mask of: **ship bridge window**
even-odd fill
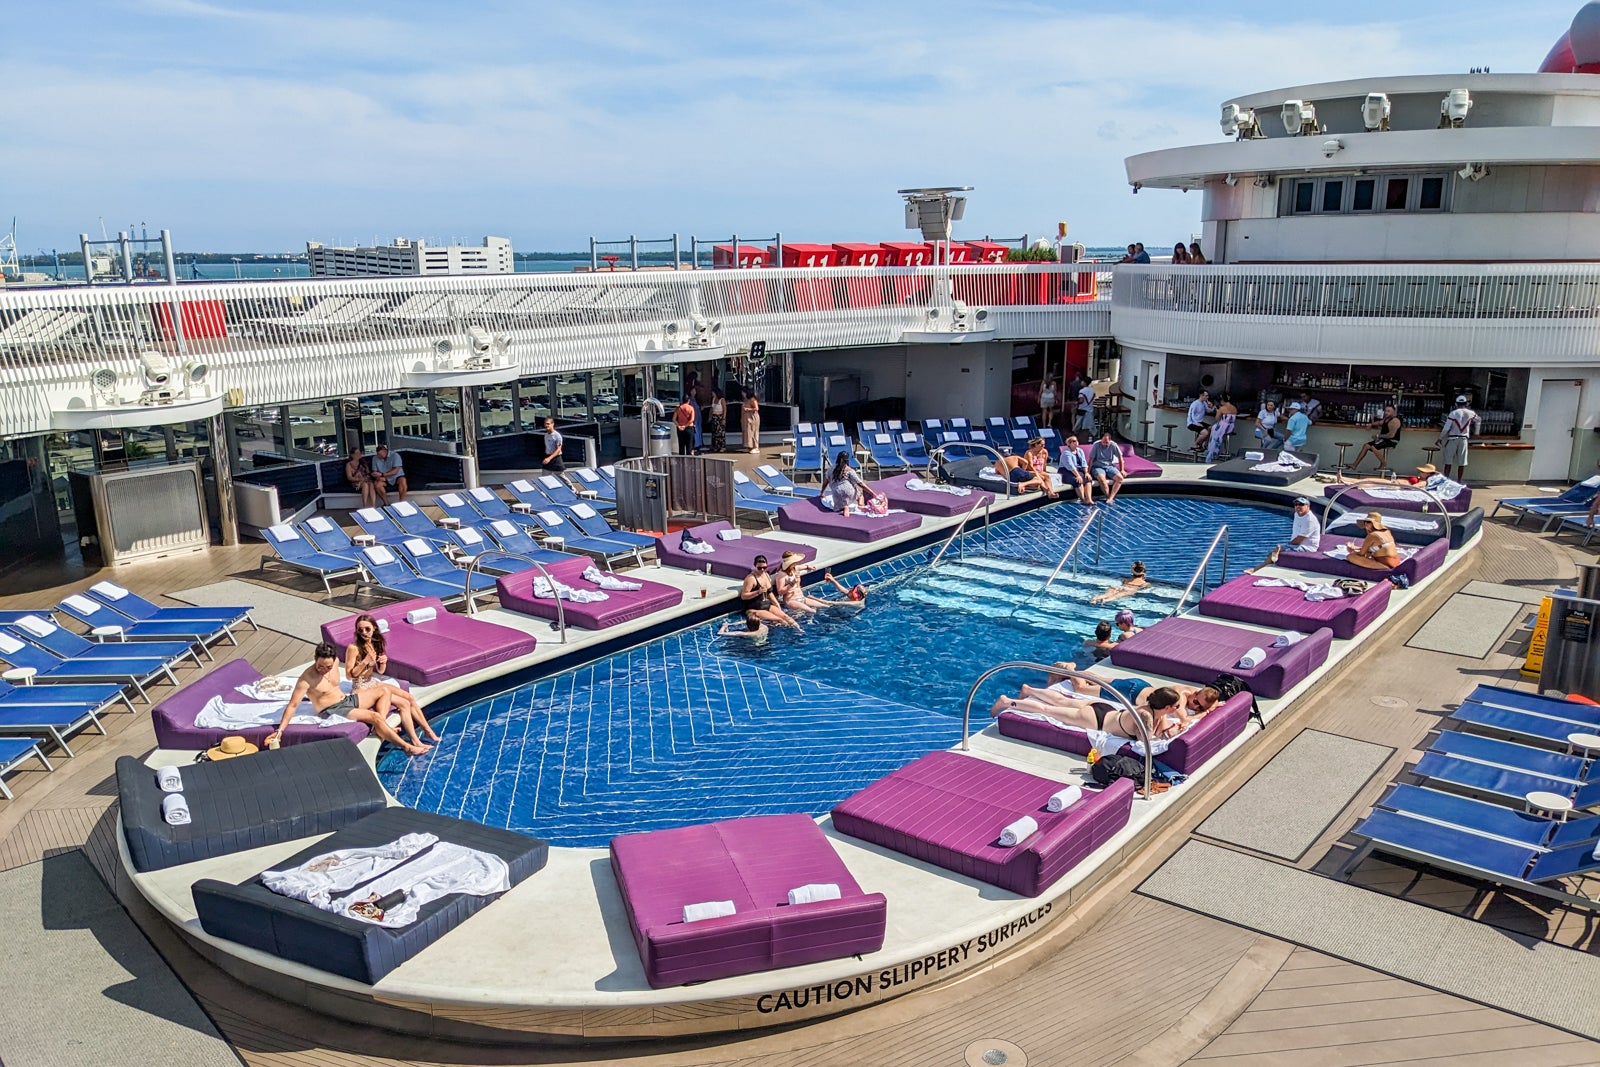
[[[1385,212],[1423,212],[1448,210],[1448,175],[1419,173],[1386,175],[1381,177],[1351,176],[1303,179],[1284,184],[1279,215],[1317,215],[1365,213],[1381,210]]]

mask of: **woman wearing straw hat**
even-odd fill
[[[806,594],[802,587],[801,575],[813,569],[804,563],[803,554],[792,550],[787,550],[782,553],[780,568],[773,584],[781,605],[792,613],[814,615],[819,608],[830,606],[829,602]]]
[[[1382,513],[1373,510],[1357,522],[1366,532],[1365,538],[1359,547],[1350,551],[1347,561],[1360,567],[1377,570],[1389,570],[1399,565],[1402,560],[1393,533],[1386,527]]]

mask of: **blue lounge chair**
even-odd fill
[[[1556,532],[1557,537],[1566,532],[1580,532],[1584,535],[1581,543],[1583,547],[1587,547],[1596,535],[1600,535],[1600,526],[1591,525],[1590,516],[1586,513],[1565,516],[1560,518],[1560,522]]]
[[[898,450],[902,457],[907,460],[908,464],[914,467],[925,468],[932,461],[921,435],[908,431],[901,431],[898,435]]]
[[[639,548],[616,541],[588,536],[566,515],[557,509],[551,508],[535,512],[534,517],[549,536],[563,538],[563,549],[598,557],[608,565],[617,560],[624,560],[631,556],[636,564],[643,564]]]
[[[1031,437],[1030,432],[1020,429],[1014,429],[1009,432],[1008,445],[1010,451],[1020,455],[1027,450]]]
[[[1586,757],[1551,751],[1479,734],[1444,730],[1430,746],[1428,750],[1530,773],[1586,782],[1590,762]]]
[[[1548,792],[1569,800],[1577,810],[1586,809],[1600,803],[1600,782],[1579,783],[1568,779],[1540,775],[1433,752],[1423,754],[1412,771],[1429,782],[1449,786],[1475,795],[1490,797],[1521,806],[1528,794],[1535,792]]]
[[[1036,435],[1042,439],[1050,456],[1058,456],[1060,448],[1064,445],[1064,440],[1061,434],[1052,427],[1041,427],[1036,430]]]
[[[820,438],[814,435],[797,435],[792,471],[797,475],[804,474],[816,474],[819,480],[825,476],[825,460]]]
[[[423,538],[412,538],[393,547],[418,575],[451,585],[458,590],[466,588],[468,572],[458,567],[440,551],[434,543]],[[493,576],[477,571],[471,573],[471,588],[475,591],[484,591],[494,588],[495,580]]]
[[[137,710],[122,685],[112,683],[58,684],[38,684],[30,686],[16,686],[0,680],[0,706],[58,705],[87,705],[103,712],[116,703],[123,703],[130,713]]]
[[[270,563],[300,573],[313,574],[321,580],[327,596],[331,596],[331,579],[353,577],[359,579],[362,573],[360,566],[353,557],[339,556],[321,551],[287,523],[263,529],[263,536],[275,552],[276,556],[262,555],[260,565],[264,572]]]
[[[1008,442],[992,440],[985,428],[975,426],[967,428],[966,435],[967,440],[975,444],[986,445],[997,450],[1003,449]]]
[[[946,427],[942,419],[924,419],[921,424],[921,434],[926,447],[930,451],[942,442]]]
[[[484,561],[479,563],[479,570],[493,574],[507,574],[532,569],[533,563],[513,558],[513,550],[504,549],[481,528],[464,526],[460,530],[446,531],[451,539],[451,545],[446,547],[455,549],[461,560],[475,557],[484,556]],[[567,558],[564,554],[554,553],[534,546],[532,558],[544,564]],[[509,524],[515,530],[522,532],[515,524]]]
[[[614,504],[616,499],[615,485],[603,478],[596,470],[586,467],[577,467],[566,471],[578,484],[582,490],[593,494],[596,499]]]
[[[406,565],[392,546],[379,545],[360,548],[361,561],[371,580],[363,584],[400,598],[436,597],[447,604],[464,598],[463,584],[456,584],[419,576]]]
[[[0,734],[13,735],[45,734],[60,751],[69,758],[75,756],[66,739],[91,725],[103,736],[106,732],[99,719],[99,709],[88,703],[75,705],[17,704],[0,702]]]
[[[797,422],[795,426],[795,430],[797,438],[802,435],[811,436],[818,436],[816,424],[812,422]]]
[[[1452,713],[1450,719],[1457,724],[1523,740],[1555,745],[1566,745],[1568,736],[1574,733],[1593,733],[1599,723],[1577,719],[1565,719],[1466,701]]]
[[[1508,498],[1498,501],[1490,514],[1491,519],[1503,507],[1517,514],[1516,525],[1520,525],[1523,518],[1531,514],[1546,517],[1544,529],[1548,529],[1555,519],[1586,512],[1596,495],[1600,493],[1600,474],[1570,487],[1559,495],[1532,497]]]
[[[525,505],[535,510],[545,509],[555,505],[536,482],[523,479],[519,479],[508,483],[504,487],[513,497],[517,503]]]
[[[357,509],[352,512],[352,516],[365,534],[374,538],[378,544],[393,545],[411,536],[398,526],[393,517],[379,507]]]
[[[905,420],[901,419],[892,419],[883,421],[883,429],[888,432],[895,435],[907,432],[909,428]]]
[[[946,421],[946,429],[957,433],[964,438],[966,438],[971,428],[970,420],[964,417],[952,417]]]
[[[844,435],[844,431],[843,422],[831,420],[821,422],[818,428],[820,435],[824,437],[836,436],[840,436]]]
[[[247,606],[192,607],[188,606],[176,607],[159,606],[121,586],[109,581],[100,581],[89,587],[87,594],[119,613],[138,621],[212,622],[215,626],[225,629],[232,639],[232,628],[242,623],[248,623],[254,631],[260,629],[251,616],[252,608]]]
[[[633,546],[641,550],[654,550],[655,537],[631,531],[617,529],[588,502],[580,501],[563,509],[575,525],[589,536]]]
[[[911,465],[899,452],[891,435],[881,432],[873,435],[867,442],[870,458],[877,467],[880,473],[903,472],[909,469]]]
[[[1009,419],[1005,417],[992,416],[985,419],[984,426],[991,440],[996,441],[1002,441],[1009,440],[1013,427]]]
[[[1573,719],[1600,724],[1600,712],[1595,706],[1558,697],[1551,697],[1489,684],[1480,684],[1464,699],[1471,702],[1558,718]]]
[[[120,686],[132,686],[140,697],[149,703],[149,698],[144,686],[145,682],[164,677],[176,684],[176,680],[171,671],[160,658],[153,657],[147,661],[125,660],[66,660],[28,642],[6,628],[0,628],[0,661],[14,668],[30,668],[35,672],[32,679],[35,686],[100,682],[114,683]]]
[[[464,527],[476,527],[480,529],[492,520],[485,517],[481,511],[470,502],[464,493],[448,492],[436,495],[435,504],[443,511],[446,516],[457,520]]]
[[[841,451],[849,456],[849,466],[858,469],[860,465],[849,440],[842,432],[824,436],[824,453],[827,467],[830,472]]]
[[[465,496],[467,500],[479,513],[482,519],[490,520],[501,519],[508,519],[523,525],[531,525],[531,519],[526,515],[518,515],[492,488],[480,486],[466,491]]]
[[[1370,853],[1379,852],[1585,907],[1592,907],[1600,902],[1559,888],[1560,879],[1591,873],[1600,868],[1592,843],[1587,842],[1545,852],[1410,815],[1379,809],[1357,824],[1352,832],[1366,840],[1341,870],[1341,876],[1353,871]]]
[[[48,773],[54,769],[39,748],[39,740],[32,737],[7,737],[0,740],[0,795],[8,800],[13,799],[13,794],[3,777],[25,760],[33,758],[37,758]]]
[[[617,493],[617,489],[614,464],[601,465],[596,471],[603,481],[607,483],[611,490],[610,497],[615,500]]]
[[[1021,430],[1030,436],[1037,435],[1038,428],[1034,419],[1032,416],[1016,416],[1011,421],[1013,430]]]
[[[28,615],[7,628],[14,634],[62,658],[89,661],[159,661],[171,668],[190,659],[197,668],[203,665],[191,641],[131,642],[117,640],[99,643],[65,629],[44,615]]]
[[[538,488],[552,504],[568,507],[585,501],[562,479],[554,475],[539,475],[534,481]],[[586,502],[600,510],[614,510],[614,505],[592,500]]]
[[[795,498],[805,496],[815,496],[820,494],[820,488],[802,487],[797,485],[776,467],[770,464],[762,464],[755,468],[756,475],[764,485],[766,492],[771,495]]]
[[[122,639],[132,642],[183,640],[197,647],[208,659],[212,657],[208,644],[218,642],[228,633],[223,629],[196,622],[136,622],[113,611],[98,601],[82,594],[73,594],[64,598],[57,606],[57,611],[87,627],[92,631],[114,626],[120,628]]]
[[[385,507],[385,511],[397,526],[412,537],[420,537],[438,544],[446,543],[447,539],[443,530],[426,514],[409,501],[402,501]]]
[[[1451,793],[1399,783],[1376,806],[1384,809],[1457,827],[1474,833],[1519,843],[1544,851],[1587,841],[1592,845],[1600,834],[1600,815],[1582,817],[1565,821]]]
[[[886,432],[880,422],[876,420],[862,420],[857,423],[857,438],[865,445],[873,435],[882,432]]]
[[[569,554],[545,549],[538,544],[525,527],[508,520],[495,520],[478,530],[489,536],[503,551],[525,556],[547,566],[573,557]]]

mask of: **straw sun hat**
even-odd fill
[[[1382,530],[1386,529],[1383,516],[1380,512],[1372,511],[1359,521],[1368,525],[1375,530]]]
[[[258,753],[259,747],[242,736],[230,735],[222,739],[219,744],[207,750],[207,758],[212,761],[218,761]]]

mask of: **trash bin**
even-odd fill
[[[673,448],[673,428],[671,424],[663,422],[651,423],[649,430],[647,456],[663,456],[672,454]]]

